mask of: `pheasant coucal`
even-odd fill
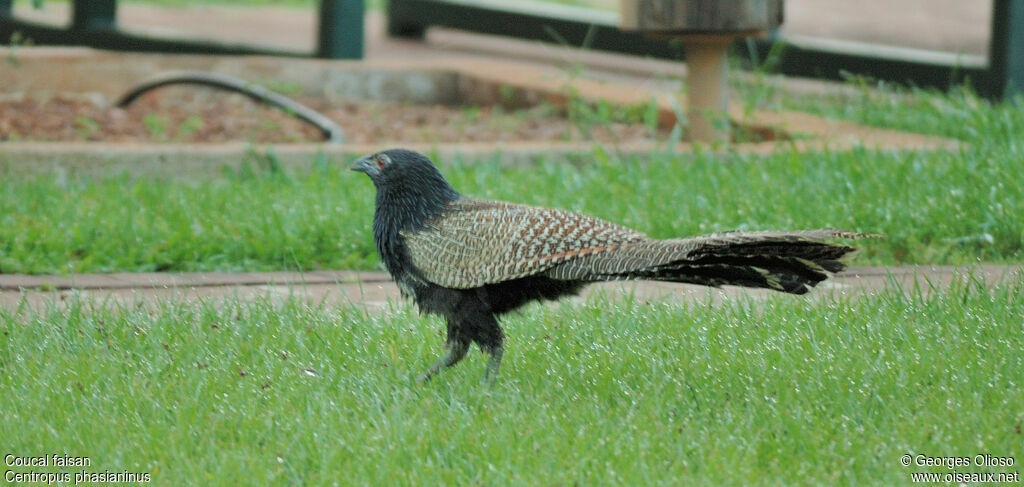
[[[838,230],[814,230],[787,232],[728,232],[688,238],[657,240],[628,228],[588,216],[560,210],[468,198],[456,191],[426,156],[406,149],[391,149],[359,159],[350,168],[367,174],[377,189],[373,226],[374,240],[381,257],[405,297],[412,297],[421,311],[439,314],[447,319],[447,338],[444,355],[419,378],[425,380],[462,359],[473,341],[490,357],[483,377],[492,382],[500,366],[504,333],[495,318],[532,301],[551,300],[577,293],[590,282],[633,279],[691,283],[716,287],[730,285],[770,289],[799,295],[846,266],[839,259],[855,248],[818,241],[827,238],[855,238],[862,235]]]

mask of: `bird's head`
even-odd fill
[[[352,164],[351,170],[365,173],[374,183],[380,195],[387,193],[387,199],[395,198],[407,201],[412,200],[424,202],[446,202],[459,198],[459,194],[445,179],[431,160],[419,152],[403,149],[389,149],[359,159]]]
[[[384,151],[363,157],[355,161],[350,167],[351,170],[366,173],[375,183],[379,180],[383,180],[383,174],[385,170],[391,171],[392,163],[391,156],[386,153],[390,151]]]
[[[378,185],[389,182],[394,182],[400,179],[415,178],[426,175],[443,178],[432,162],[425,156],[414,151],[403,149],[389,149],[356,160],[351,166],[351,170],[365,173]]]

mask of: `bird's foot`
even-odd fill
[[[429,369],[425,372],[420,375],[416,378],[416,383],[420,384],[424,383],[430,380],[437,372],[433,370],[432,366],[431,369]]]
[[[464,358],[468,350],[469,346],[469,342],[453,341],[448,341],[445,345],[445,354],[425,372],[417,378],[417,383],[422,383],[428,381],[435,375],[439,373],[442,368],[449,367],[457,363]]]
[[[484,348],[484,352],[491,356],[485,369],[484,379],[484,383],[489,386],[492,386],[496,380],[503,354],[503,349],[500,345],[498,346]]]

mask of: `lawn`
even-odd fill
[[[950,473],[946,467],[901,466],[901,455],[952,456],[987,454],[1023,461],[1024,383],[1024,279],[989,288],[967,280],[945,290],[891,288],[858,298],[824,294],[810,300],[778,295],[765,300],[737,299],[722,303],[613,301],[599,295],[581,303],[531,307],[505,321],[509,336],[503,372],[493,389],[481,384],[485,356],[474,351],[464,363],[422,386],[409,381],[433,361],[441,342],[439,322],[401,307],[370,315],[361,306],[311,304],[295,299],[172,301],[137,306],[72,297],[44,308],[0,309],[0,435],[3,451],[25,457],[57,453],[90,459],[89,468],[9,468],[13,472],[146,472],[157,485],[724,485],[771,484],[822,485],[903,485],[914,472]],[[1015,467],[956,467],[962,473],[1018,471]]]
[[[125,304],[73,295],[41,305],[0,307],[0,451],[25,460],[52,453],[89,458],[89,467],[4,466],[5,474],[145,473],[158,485],[674,485],[707,484],[889,485],[910,483],[911,473],[1013,473],[1024,459],[1024,300],[1024,277],[989,287],[970,280],[946,288],[902,289],[895,285],[860,296],[829,294],[654,303],[596,295],[584,301],[529,308],[503,321],[509,336],[501,375],[493,389],[481,385],[484,361],[478,353],[425,386],[409,382],[440,353],[442,324],[401,302],[379,313],[354,305],[308,303],[296,298],[173,300]],[[438,161],[454,185],[468,195],[579,210],[667,238],[730,229],[843,228],[886,235],[860,243],[853,265],[1019,263],[1024,259],[1024,186],[1016,181],[1024,169],[1024,101],[992,105],[967,92],[864,91],[814,98],[754,91],[747,103],[780,105],[876,125],[943,135],[966,142],[959,152],[854,150],[801,153],[785,147],[766,157],[729,151],[619,155],[614,147],[601,147],[571,163],[552,159],[519,166],[492,165],[489,159]],[[299,169],[283,169],[270,158],[256,159],[209,181],[171,181],[120,174],[90,176],[4,174],[0,186],[0,273],[378,268],[370,230],[374,189],[364,176],[346,171],[348,163],[318,157]],[[916,464],[985,454],[1013,459],[1014,465],[940,467]]]

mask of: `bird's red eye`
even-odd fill
[[[378,168],[383,169],[387,164],[387,160],[383,157],[378,157],[374,159],[376,163],[378,167]]]

